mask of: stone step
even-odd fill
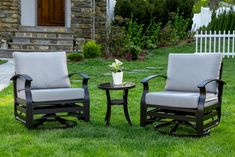
[[[26,37],[13,37],[13,43],[21,43],[28,44],[32,43],[37,44],[59,44],[57,45],[62,44],[69,44],[73,45],[73,38],[42,38]]]
[[[40,38],[58,38],[69,39],[73,38],[73,33],[67,32],[43,32],[35,31],[37,32],[29,31],[19,31],[15,32],[15,37],[25,37]]]
[[[19,31],[30,31],[37,32],[35,31],[44,32],[69,32],[72,30],[64,27],[57,27],[49,26],[51,27],[47,26],[49,27],[43,26],[20,26],[19,29]]]
[[[46,51],[48,50],[53,51],[57,50],[58,51],[73,51],[73,45],[71,44],[58,44],[60,45],[56,44],[38,44],[30,43],[32,44],[16,43],[9,43],[10,47],[10,49],[15,49],[32,51],[32,50],[35,51]]]

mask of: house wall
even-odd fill
[[[96,30],[95,35],[95,39],[99,39],[105,36],[107,29],[107,10],[108,12],[107,7],[107,0],[96,0],[95,11],[96,9],[96,13],[95,30]]]
[[[12,36],[10,35],[14,32],[12,31],[16,31],[20,23],[20,13],[21,15],[20,8],[20,1],[18,0],[1,0],[0,3],[0,36]]]
[[[71,9],[72,14],[71,19],[71,27],[74,33],[75,33],[75,37],[80,38],[91,39],[92,33],[92,0],[72,0]]]
[[[72,2],[66,5],[67,11],[71,16],[66,16],[66,21],[70,20],[71,26],[71,30],[73,31],[76,38],[95,39],[99,38],[101,33],[102,35],[106,31],[107,13],[107,0],[68,0]],[[36,25],[35,18],[36,20],[36,11],[35,11],[36,7],[35,3],[32,2],[32,0],[0,0],[0,34],[12,34],[15,30],[16,32],[21,23],[24,25],[27,24],[30,26]],[[28,9],[22,9],[21,5],[21,1],[26,7],[31,6],[31,11]],[[21,10],[22,12],[22,16],[26,16],[31,18],[25,19],[21,19]],[[70,27],[70,24],[66,24],[67,27]],[[31,13],[33,9],[35,13]],[[27,2],[30,1],[30,5]],[[8,31],[12,33],[7,33]],[[35,7],[34,9],[32,7]]]

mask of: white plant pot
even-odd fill
[[[112,72],[113,82],[114,85],[122,85],[123,81],[123,72],[115,72],[117,73]]]

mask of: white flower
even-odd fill
[[[115,58],[115,62],[114,62],[110,65],[109,66],[111,70],[111,71],[116,72],[121,72],[123,69],[122,65],[124,64],[120,61],[116,59]]]
[[[122,65],[123,63],[117,59],[115,59],[115,63],[119,65]]]

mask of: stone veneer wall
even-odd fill
[[[95,8],[96,12],[95,30],[95,38],[98,39],[103,38],[100,36],[106,36],[106,32],[107,12],[107,0],[94,0],[96,1],[95,5],[96,4]]]
[[[95,39],[99,38],[102,33],[103,35],[106,29],[106,1],[108,0],[75,0],[71,0],[72,6],[71,11],[72,9],[71,26],[72,30],[74,33],[76,38],[79,38],[92,39],[94,35],[94,31],[95,33]],[[17,30],[20,24],[20,0],[0,0],[0,35],[7,36],[11,36],[13,32]],[[93,29],[93,20],[92,16],[95,16],[95,31]],[[94,1],[95,1],[95,9],[94,11],[93,4]]]
[[[72,0],[72,9],[71,26],[72,30],[75,34],[76,39],[77,38],[80,38],[91,39],[92,33],[92,0]]]
[[[106,25],[106,0],[72,0],[72,13],[71,22],[72,20],[71,26],[76,38],[95,39],[93,38],[97,39],[101,36],[100,35],[104,33],[106,29],[105,27]],[[95,21],[95,30],[93,30],[94,26],[94,19]],[[94,1],[95,1],[95,7],[93,6]],[[95,33],[95,34],[92,33],[96,32]]]
[[[7,38],[11,38],[12,33],[17,30],[20,23],[20,0],[0,0],[0,36],[7,36]]]

